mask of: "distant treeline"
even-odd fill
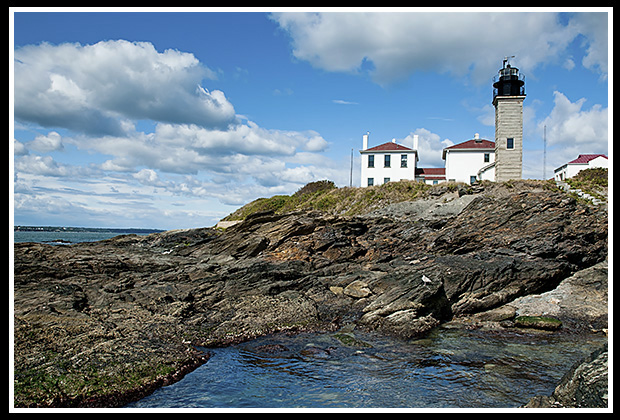
[[[43,226],[14,226],[14,231],[27,231],[50,232],[89,232],[110,233],[129,234],[133,233],[138,234],[146,234],[160,232],[164,230],[143,228],[98,228],[76,227]]]

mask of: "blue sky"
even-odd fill
[[[259,197],[292,193],[308,182],[327,178],[348,187],[351,150],[354,156],[353,185],[359,186],[359,152],[363,134],[370,131],[370,147],[394,139],[407,146],[415,133],[420,137],[420,167],[442,167],[441,149],[474,137],[494,140],[492,82],[506,55],[527,79],[524,109],[524,178],[543,178],[543,126],[547,126],[546,178],[553,176],[553,169],[584,153],[612,153],[607,144],[611,129],[608,116],[609,70],[610,8],[593,9],[491,10],[484,9],[448,10],[390,9],[386,11],[339,9],[338,13],[318,10],[266,10],[242,12],[193,9],[122,12],[12,9],[13,66],[10,83],[13,168],[13,216],[15,224],[162,228],[169,229],[210,226],[240,206]]]

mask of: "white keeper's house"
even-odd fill
[[[415,180],[416,168],[418,158],[417,146],[418,137],[414,135],[413,147],[409,147],[399,144],[394,140],[368,149],[368,145],[369,133],[363,135],[363,144],[361,152],[361,186],[366,187],[376,185],[381,185],[387,182],[405,180]]]
[[[478,132],[472,139],[443,149],[442,156],[445,162],[445,168],[421,168],[416,166],[419,160],[418,149],[418,136],[414,134],[412,148],[398,143],[394,140],[369,148],[368,144],[369,134],[363,135],[363,144],[361,152],[361,186],[365,187],[403,180],[414,180],[424,182],[432,185],[447,181],[460,182],[471,184],[483,180],[495,181],[495,142],[479,138]]]
[[[471,184],[478,181],[485,180],[495,181],[495,142],[488,140],[480,139],[477,132],[474,138],[466,141],[443,149],[442,157],[445,161],[445,178],[447,181],[460,182]]]
[[[580,154],[577,158],[559,167],[554,170],[554,180],[558,181],[562,181],[566,179],[571,178],[584,169],[601,167],[602,168],[608,168],[608,157],[603,154]]]

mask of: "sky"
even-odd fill
[[[293,193],[307,183],[328,178],[340,187],[360,185],[360,153],[363,133],[370,132],[369,147],[393,140],[411,146],[414,133],[419,136],[419,167],[443,167],[442,149],[475,137],[494,140],[492,83],[506,55],[525,77],[523,179],[552,178],[554,169],[584,153],[612,153],[609,143],[612,127],[608,115],[611,75],[612,9],[427,9],[255,9],[240,12],[232,9],[47,9],[14,8],[10,10],[10,62],[10,152],[11,216],[15,225],[34,225],[179,229],[209,226],[255,198]]]

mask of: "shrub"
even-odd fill
[[[309,194],[313,194],[319,192],[325,192],[336,188],[335,182],[328,180],[322,180],[320,181],[311,182],[302,187],[296,192],[292,195],[298,197]]]
[[[583,170],[578,173],[572,179],[573,181],[607,187],[608,185],[608,168],[589,168]]]

